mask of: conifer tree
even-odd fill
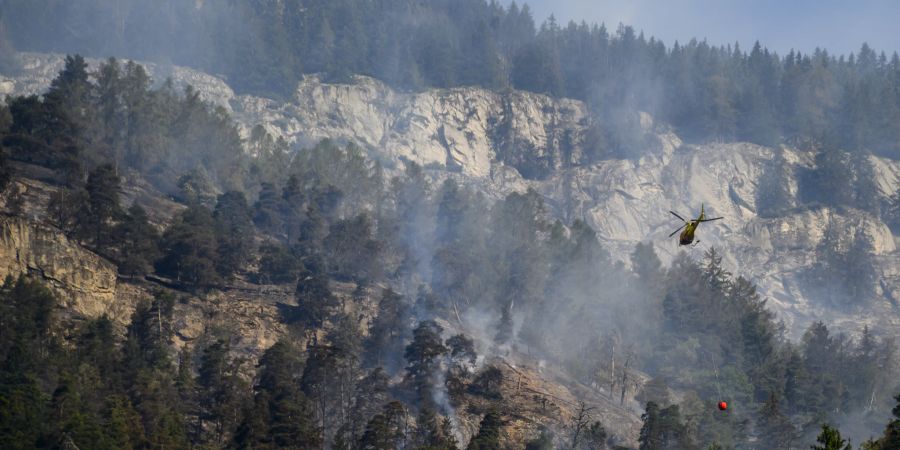
[[[219,278],[216,269],[216,262],[218,257],[215,230],[215,223],[212,216],[208,210],[202,206],[194,205],[183,211],[173,224],[168,227],[162,237],[160,247],[163,257],[154,264],[159,273],[169,276],[179,281],[191,284],[197,287],[204,287],[217,282]]]
[[[406,379],[421,405],[434,407],[433,390],[436,371],[440,369],[440,358],[444,356],[448,350],[443,344],[441,336],[443,329],[435,321],[423,321],[413,332],[413,340],[405,349],[404,356],[407,361],[406,374]]]
[[[80,235],[88,239],[101,253],[108,254],[113,241],[115,222],[122,218],[124,214],[119,203],[119,197],[121,189],[120,180],[112,165],[106,164],[98,167],[90,173],[85,189],[88,195],[87,207],[78,219],[81,229]]]
[[[491,409],[485,414],[480,423],[478,433],[472,438],[467,447],[467,450],[494,450],[500,448],[500,442],[499,437],[500,429],[503,425],[502,418],[496,409]]]
[[[827,424],[823,424],[821,433],[817,437],[816,442],[821,445],[814,445],[810,448],[814,450],[852,450],[852,445],[848,442],[842,439],[840,432],[836,429],[831,427]]]
[[[119,243],[117,258],[119,272],[124,275],[133,276],[145,274],[152,271],[152,263],[159,257],[158,244],[159,236],[156,230],[149,222],[148,215],[140,205],[134,203],[129,209],[115,231],[116,239]]]
[[[216,270],[224,278],[231,278],[246,265],[254,249],[253,242],[249,238],[253,233],[254,229],[251,216],[251,211],[243,194],[236,191],[229,191],[219,197],[213,216],[215,221],[217,246]]]
[[[782,413],[779,407],[778,399],[773,392],[760,411],[757,423],[757,432],[760,444],[772,449],[787,449],[792,448],[797,436],[797,432],[787,416]]]

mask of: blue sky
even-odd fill
[[[747,51],[757,39],[766,47],[783,54],[794,48],[807,53],[820,46],[833,53],[844,54],[857,51],[863,42],[867,42],[877,51],[885,51],[887,55],[900,50],[900,0],[867,0],[863,1],[811,0],[614,0],[528,0],[538,24],[552,13],[562,25],[570,21],[605,22],[609,31],[614,31],[620,22],[644,30],[645,35],[660,38],[669,46],[676,40],[684,42],[693,37],[704,38],[712,44],[725,44],[737,41]]]

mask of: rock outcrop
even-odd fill
[[[57,230],[19,217],[0,216],[0,277],[28,274],[43,279],[57,294],[61,304],[68,313],[83,317],[98,317],[104,314],[117,318],[129,312],[118,309],[116,298],[117,270],[114,264],[82,247]]]
[[[170,76],[176,86],[194,85],[202,97],[230,111],[246,136],[255,125],[262,125],[273,136],[285,138],[299,151],[324,138],[354,142],[364,147],[390,171],[401,168],[404,160],[420,163],[435,180],[451,177],[476,187],[493,199],[531,187],[543,194],[553,215],[567,222],[580,218],[590,224],[614,255],[626,264],[635,242],[652,242],[665,262],[684,249],[698,259],[709,245],[719,248],[728,269],[755,282],[796,338],[813,319],[848,325],[844,331],[858,333],[864,324],[882,325],[900,335],[900,280],[896,274],[900,261],[895,237],[879,218],[860,211],[821,208],[790,213],[778,218],[759,218],[756,203],[760,175],[773,158],[774,149],[746,143],[683,145],[679,137],[643,114],[640,122],[651,143],[640,158],[609,160],[587,165],[585,141],[593,120],[584,102],[516,91],[498,93],[476,88],[437,89],[414,93],[396,91],[374,79],[359,76],[350,84],[327,84],[314,75],[303,78],[292,100],[285,102],[234,93],[222,79],[186,68],[145,64],[156,82]],[[880,278],[875,288],[880,299],[861,311],[839,312],[804,296],[798,277],[812,261],[827,224],[833,224],[842,236],[852,236],[862,226],[873,240]],[[0,77],[0,93],[13,94],[39,93],[45,89],[63,64],[61,55],[21,54],[26,69],[16,77]],[[691,249],[679,248],[666,235],[679,225],[666,213],[670,209],[694,215],[702,202],[711,214],[726,216],[725,220],[700,228],[701,246]],[[881,197],[887,198],[900,188],[900,161],[872,158]],[[794,173],[814,167],[812,154],[784,147],[783,157]],[[791,189],[797,196],[796,180]],[[100,61],[89,60],[94,68]]]
[[[247,126],[261,124],[272,134],[302,147],[312,145],[324,138],[355,142],[370,150],[374,156],[396,167],[400,161],[413,161],[424,166],[459,172],[472,177],[487,177],[493,162],[503,161],[532,177],[540,177],[580,158],[583,153],[582,144],[589,125],[587,108],[580,102],[521,92],[498,93],[476,88],[464,88],[433,90],[417,93],[396,92],[377,80],[360,76],[351,84],[324,84],[316,76],[307,76],[299,85],[293,101],[285,103],[248,96],[239,96],[232,102],[234,117]]]
[[[841,331],[856,334],[865,326],[900,337],[900,253],[897,238],[877,216],[851,208],[802,208],[771,219],[759,216],[757,202],[761,174],[773,161],[775,149],[745,143],[686,145],[676,135],[644,114],[640,120],[650,143],[639,158],[588,163],[586,143],[593,121],[585,103],[524,92],[493,92],[476,88],[441,89],[414,93],[396,91],[372,78],[358,77],[350,84],[329,84],[312,75],[304,79],[289,102],[235,94],[222,79],[186,68],[145,64],[156,83],[170,76],[176,86],[194,85],[202,97],[231,112],[245,136],[259,124],[271,134],[288,140],[298,152],[324,138],[359,143],[389,171],[401,169],[404,161],[418,162],[435,181],[450,177],[481,190],[488,198],[498,199],[511,192],[533,188],[543,195],[551,214],[567,223],[580,218],[593,227],[606,248],[626,265],[636,242],[652,242],[665,263],[682,251],[699,260],[710,245],[719,249],[727,269],[754,282],[794,339],[812,322],[820,319]],[[107,314],[125,322],[136,301],[149,293],[145,285],[117,282],[115,266],[49,228],[21,218],[4,217],[0,219],[0,276],[32,273],[47,279],[73,314],[91,317]],[[255,357],[287,331],[279,319],[278,307],[291,301],[287,292],[252,292],[240,289],[177,304],[176,336],[179,345],[189,344],[210,329],[229,327],[236,346]],[[821,304],[802,289],[804,272],[815,262],[816,250],[830,225],[842,236],[851,237],[861,229],[872,239],[877,275],[875,301],[854,310]],[[576,399],[585,398],[574,383],[554,384],[537,368],[505,364],[503,394],[526,403],[520,410],[529,413],[507,430],[510,440],[520,441],[525,430],[531,432],[546,411],[532,411],[534,395],[555,398],[560,424],[571,415]],[[43,93],[64,63],[61,55],[23,54],[24,72],[13,77],[0,76],[0,96]],[[667,235],[680,224],[667,213],[669,209],[696,216],[702,203],[709,213],[726,219],[700,227],[698,248],[679,247]],[[873,157],[876,180],[883,200],[900,189],[900,162]],[[638,425],[637,414],[598,398],[595,403],[608,406],[604,421],[635,436]],[[781,150],[788,170],[796,174],[814,167],[812,154],[785,147]],[[474,432],[475,416],[460,415],[467,435]],[[791,195],[798,196],[797,180],[792,181]],[[95,69],[99,60],[88,60]]]

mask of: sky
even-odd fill
[[[858,51],[862,43],[866,42],[877,51],[884,51],[887,55],[900,50],[900,0],[882,0],[845,1],[831,0],[617,0],[527,0],[538,25],[552,13],[563,26],[571,20],[604,23],[612,33],[620,22],[643,31],[648,38],[654,36],[662,40],[669,48],[674,41],[685,42],[695,37],[715,45],[738,42],[744,50],[749,50],[757,39],[764,46],[783,55],[792,49],[808,53],[819,47],[827,49],[831,54],[847,54]]]

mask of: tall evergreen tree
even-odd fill
[[[254,227],[253,227],[251,211],[243,194],[236,191],[229,191],[219,197],[213,216],[216,228],[217,250],[216,269],[222,277],[229,278],[245,267],[249,260],[251,254],[254,250],[253,242],[249,237],[253,235]]]
[[[852,450],[852,445],[848,442],[842,439],[840,432],[836,429],[831,427],[827,424],[823,424],[821,433],[817,437],[816,442],[822,445],[815,445],[810,447],[814,450]]]
[[[135,202],[129,209],[115,231],[116,239],[120,242],[116,258],[119,272],[124,275],[133,276],[149,273],[152,269],[152,264],[159,256],[158,244],[159,236],[157,231],[150,223],[146,211]]]
[[[172,225],[167,228],[161,240],[160,248],[163,255],[155,264],[156,268],[161,274],[169,276],[179,281],[191,284],[198,287],[205,287],[217,282],[219,278],[215,268],[218,258],[214,219],[208,210],[202,206],[196,205],[184,210]]]
[[[503,424],[501,415],[497,410],[493,409],[487,412],[480,422],[478,433],[472,438],[467,447],[467,450],[492,450],[500,448],[500,429]]]
[[[79,217],[79,222],[82,229],[80,234],[91,242],[101,253],[108,254],[112,245],[113,231],[116,221],[120,220],[124,214],[119,203],[119,197],[121,189],[120,180],[112,165],[106,164],[98,167],[90,173],[85,189],[88,195],[87,209],[83,211],[83,216]]]
[[[433,389],[438,370],[440,370],[440,358],[444,356],[448,350],[443,344],[441,336],[443,329],[435,321],[423,321],[413,332],[413,340],[405,349],[404,356],[408,363],[406,370],[406,380],[414,392],[419,402],[427,407],[434,407]]]

